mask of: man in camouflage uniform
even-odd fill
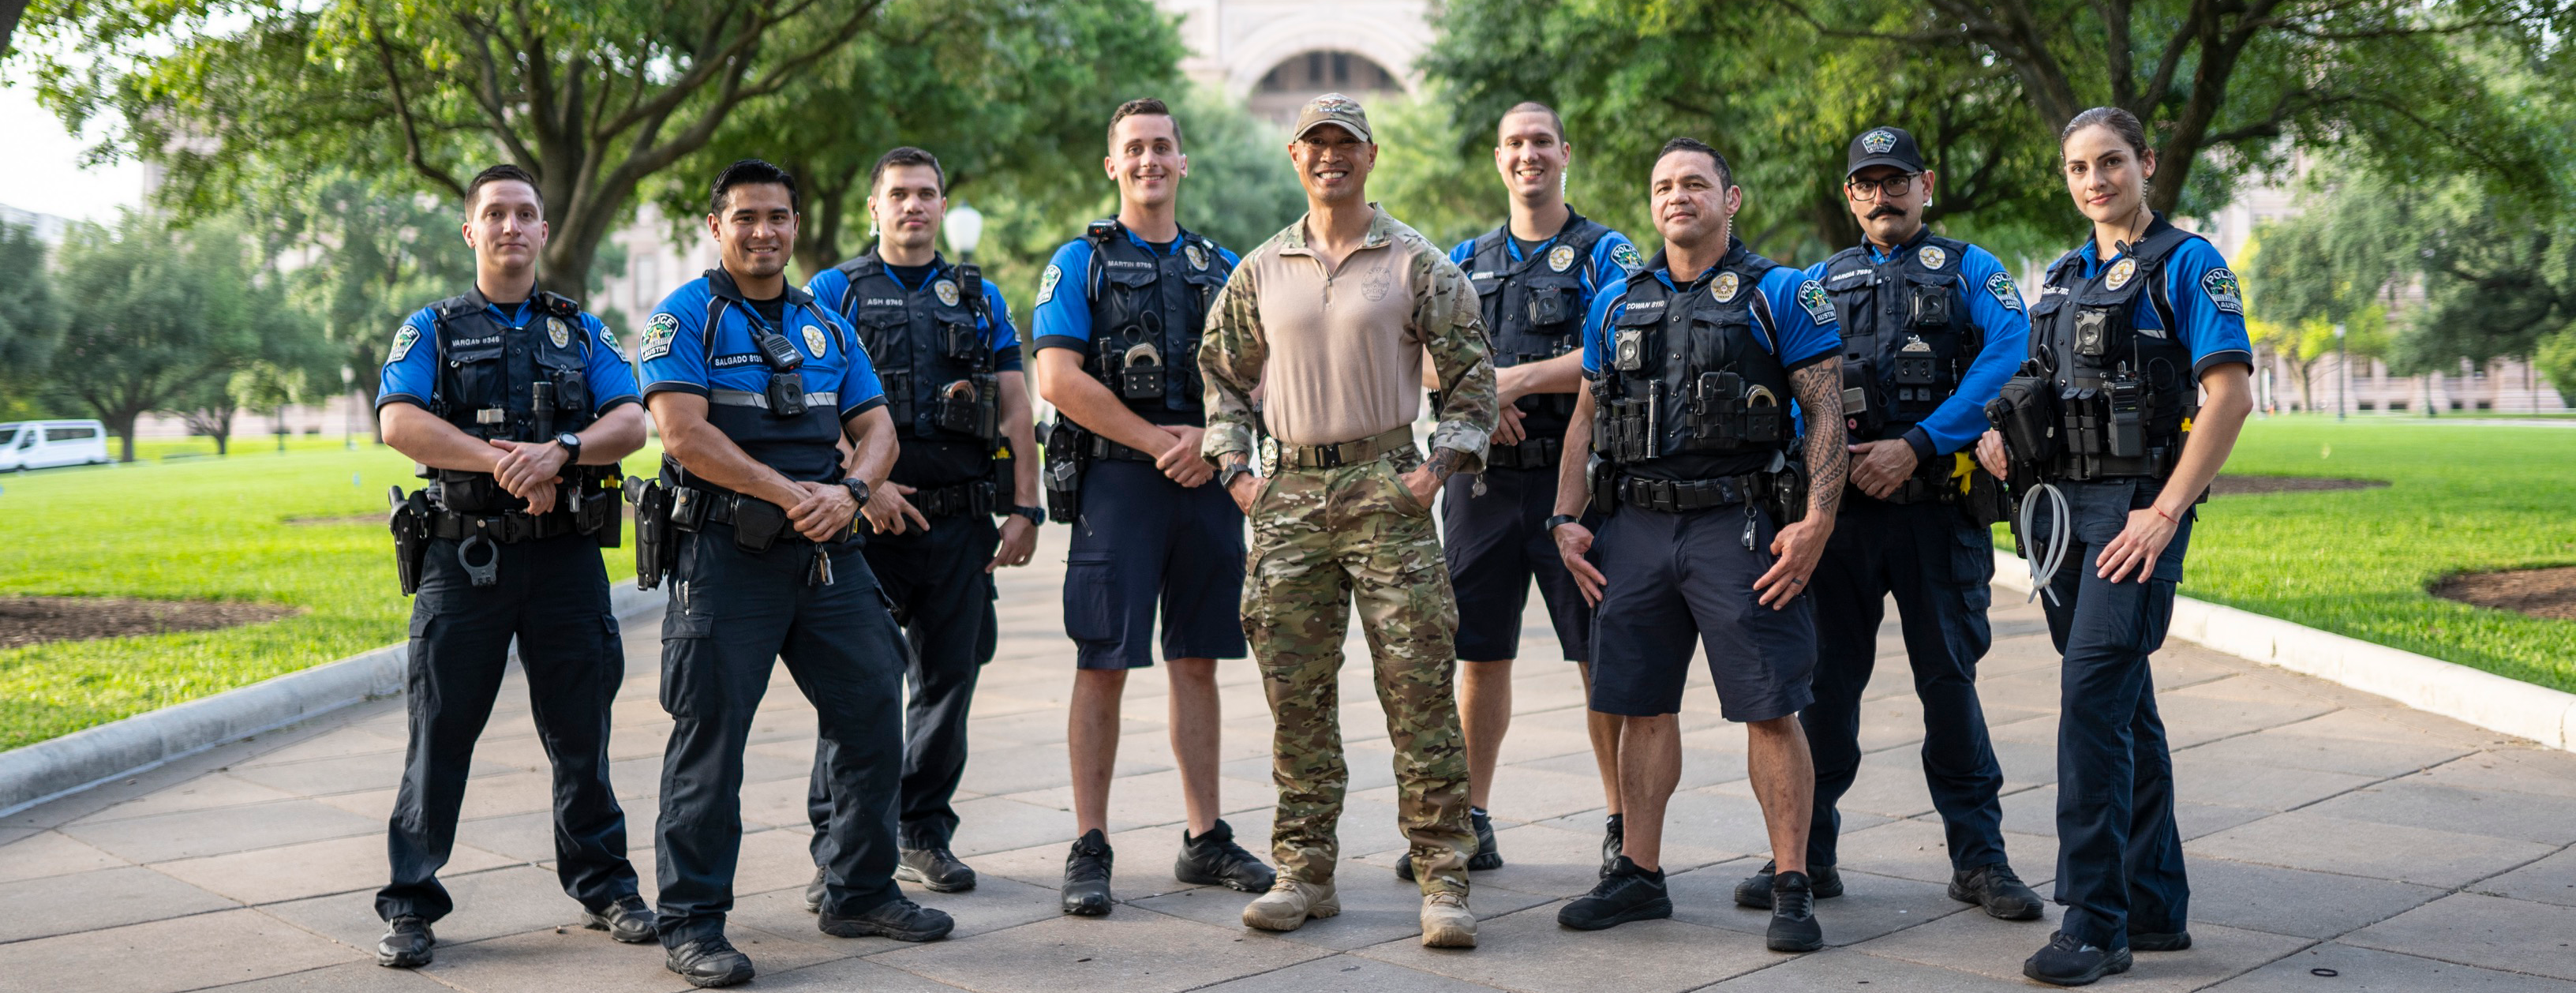
[[[1351,599],[1355,594],[1396,756],[1400,820],[1422,893],[1423,944],[1436,947],[1474,947],[1476,922],[1468,910],[1466,861],[1476,849],[1468,816],[1468,774],[1453,688],[1456,607],[1430,511],[1433,495],[1452,474],[1479,472],[1500,404],[1476,294],[1437,247],[1366,200],[1363,184],[1377,154],[1362,107],[1346,96],[1328,93],[1300,109],[1289,148],[1309,200],[1310,212],[1247,256],[1229,278],[1199,350],[1209,424],[1203,449],[1254,528],[1241,613],[1276,723],[1273,778],[1281,792],[1272,832],[1278,879],[1242,916],[1248,926],[1282,932],[1340,911],[1333,880],[1339,848],[1335,833],[1348,778],[1337,719],[1337,680]],[[1420,411],[1420,364],[1428,354],[1444,397],[1428,459],[1415,448],[1410,425]],[[1263,475],[1251,474],[1258,417],[1271,436],[1258,444]],[[1265,405],[1257,414],[1250,397],[1262,387]]]

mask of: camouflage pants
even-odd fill
[[[1332,880],[1339,852],[1336,831],[1348,780],[1338,719],[1341,652],[1353,596],[1375,664],[1375,686],[1387,718],[1399,791],[1398,813],[1423,892],[1468,891],[1465,861],[1476,849],[1468,818],[1467,769],[1453,687],[1457,611],[1431,513],[1397,480],[1398,464],[1386,459],[1332,469],[1282,471],[1267,481],[1250,514],[1254,529],[1242,609],[1244,629],[1259,666],[1275,723],[1273,780],[1280,793],[1273,831],[1273,855],[1282,874],[1314,883]]]

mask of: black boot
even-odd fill
[[[1103,916],[1110,911],[1112,901],[1110,883],[1114,855],[1102,831],[1095,829],[1083,835],[1071,848],[1067,857],[1063,884],[1060,893],[1062,913],[1086,916]]]
[[[899,881],[918,883],[934,892],[947,893],[971,891],[977,883],[976,872],[959,859],[944,845],[921,848],[904,848],[899,850],[899,863],[893,876]]]
[[[846,938],[881,936],[908,942],[925,942],[943,938],[953,930],[954,920],[944,912],[922,907],[905,897],[897,896],[862,913],[844,917],[827,910],[820,912],[818,927],[823,933]]]
[[[1625,857],[1617,857],[1614,869],[1587,894],[1567,904],[1557,916],[1561,926],[1580,930],[1598,930],[1633,921],[1672,917],[1673,910],[1663,871],[1645,871]]]
[[[1947,892],[1953,900],[1981,905],[1989,916],[2004,920],[2026,921],[2039,919],[2044,911],[2041,899],[2017,877],[2007,864],[2000,863],[1956,872]]]
[[[1775,873],[1771,896],[1772,918],[1766,933],[1766,948],[1781,952],[1807,952],[1822,948],[1824,944],[1821,928],[1813,913],[1814,894],[1806,873],[1791,871]]]
[[[1175,862],[1174,875],[1179,881],[1196,885],[1221,885],[1240,892],[1267,893],[1275,880],[1274,871],[1234,841],[1231,827],[1220,818],[1206,834],[1193,836],[1185,828],[1182,848]]]
[[[399,968],[416,968],[432,961],[432,949],[436,942],[428,921],[418,916],[402,915],[390,920],[387,932],[380,940],[377,949],[377,961],[380,966]]]
[[[1776,862],[1767,861],[1756,873],[1739,883],[1734,892],[1735,900],[1739,906],[1757,909],[1770,909],[1776,869]],[[1809,866],[1809,888],[1814,898],[1823,899],[1838,897],[1844,894],[1844,886],[1836,869],[1831,866]]]
[[[755,970],[748,956],[734,948],[725,937],[718,935],[688,942],[666,953],[666,969],[681,976],[693,986],[701,988],[721,987],[737,985],[753,978]]]
[[[1613,872],[1618,861],[1621,857],[1624,844],[1622,814],[1611,814],[1606,817],[1605,834],[1601,849],[1602,859],[1598,875],[1605,878]]]
[[[1504,864],[1497,847],[1489,815],[1482,811],[1470,808],[1471,827],[1477,844],[1476,853],[1468,858],[1467,868],[1472,871],[1483,871],[1499,868]],[[1416,876],[1410,856],[1400,860],[1395,874],[1400,881],[1415,882]]]
[[[584,911],[584,925],[589,929],[606,931],[615,940],[622,943],[637,944],[652,942],[658,937],[656,916],[638,896],[631,894],[620,898],[600,911]]]
[[[2186,929],[2168,933],[2129,931],[2130,949],[2134,952],[2161,952],[2187,950],[2192,946],[2192,938]]]
[[[2025,961],[2023,972],[2027,977],[2041,982],[2062,986],[2088,985],[2107,975],[2127,972],[2133,962],[2129,949],[2106,950],[2080,941],[2061,932],[2053,934],[2050,943]]]

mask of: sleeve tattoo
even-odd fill
[[[1838,362],[1824,361],[1810,364],[1791,373],[1791,390],[1805,414],[1805,457],[1810,481],[1810,518],[1819,515],[1830,517],[1836,513],[1848,473],[1848,453],[1846,449]]]

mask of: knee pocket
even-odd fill
[[[1069,552],[1064,580],[1065,624],[1068,637],[1078,642],[1113,641],[1118,635],[1120,598],[1116,584],[1114,553],[1097,551]]]
[[[1963,524],[1954,529],[1955,540],[1949,548],[1952,580],[1963,588],[1968,605],[1973,609],[1984,610],[1992,606],[1990,585],[1994,574],[1994,560],[1991,533],[1987,528]]]

